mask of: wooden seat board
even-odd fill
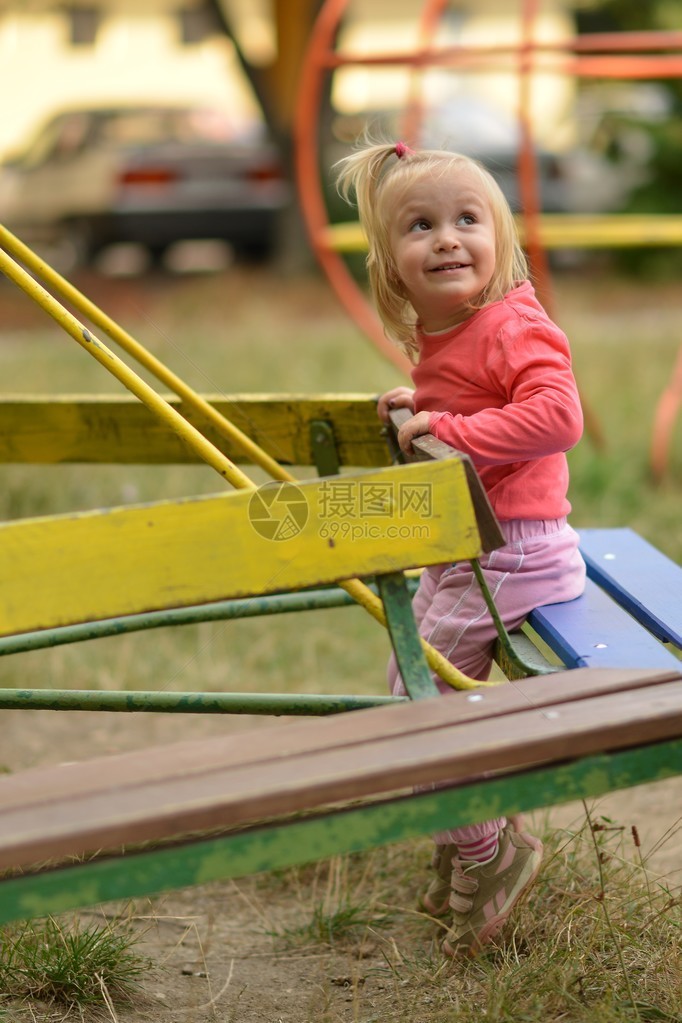
[[[588,576],[613,597],[616,601],[660,639],[682,647],[682,568],[628,527],[607,529],[583,529],[579,531],[581,552],[587,566]]]
[[[569,668],[590,667],[661,669],[678,667],[681,662],[588,577],[584,594],[572,601],[538,607],[528,617],[528,623]]]
[[[264,761],[212,770],[200,776],[147,783],[144,779],[121,788],[112,777],[111,791],[47,804],[38,813],[35,807],[10,809],[0,817],[0,866],[6,867],[63,854],[78,853],[133,841],[137,842],[318,807],[327,803],[388,793],[407,787],[452,781],[476,774],[548,761],[555,763],[607,749],[612,750],[676,737],[682,734],[682,688],[679,678],[671,682],[555,705],[552,709],[532,708],[477,723],[475,728],[453,720],[452,700],[434,700],[444,716],[442,728],[362,742],[355,757],[345,748],[321,749],[280,759],[275,765]],[[358,713],[383,716],[384,709]],[[395,711],[410,709],[404,706],[388,709]]]
[[[104,799],[111,788],[138,784],[187,778],[215,770],[262,762],[272,765],[276,759],[324,750],[362,748],[364,743],[411,736],[443,727],[445,723],[469,727],[482,720],[522,711],[528,708],[550,708],[556,704],[656,685],[677,678],[679,671],[643,672],[639,670],[578,669],[540,678],[525,678],[484,691],[452,693],[447,698],[447,715],[439,698],[381,708],[381,712],[344,714],[316,721],[314,727],[304,719],[231,736],[183,742],[89,760],[87,771],[77,762],[25,770],[16,775],[0,776],[0,814],[14,807],[40,807],[56,799],[98,794]]]
[[[584,757],[568,762],[470,780],[463,784],[429,791],[329,808],[244,827],[191,836],[188,840],[124,851],[125,855],[103,856],[21,873],[0,880],[0,924],[112,900],[154,895],[163,891],[288,867],[432,833],[445,827],[460,826],[475,820],[485,806],[487,813],[528,811],[568,800],[597,798],[610,791],[665,779],[675,772],[669,766],[682,762],[682,740],[671,740],[640,747]]]

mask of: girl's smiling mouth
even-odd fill
[[[444,272],[465,269],[471,264],[467,264],[459,262],[450,262],[431,268],[429,272],[434,273]]]

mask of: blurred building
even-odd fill
[[[36,122],[60,107],[91,101],[95,104],[127,101],[196,101],[224,107],[233,115],[252,116],[258,107],[234,46],[220,26],[220,10],[228,16],[244,60],[257,69],[266,67],[277,59],[277,49],[295,40],[291,20],[301,22],[297,35],[306,29],[316,5],[310,0],[137,0],[0,0],[0,157],[12,148]],[[345,50],[357,53],[414,49],[423,3],[418,0],[350,0],[339,41]],[[449,5],[440,20],[436,39],[443,45],[503,45],[521,42],[520,0],[464,0]],[[500,59],[498,67],[475,73],[432,69],[422,77],[422,87],[430,105],[444,110],[474,94],[483,104],[513,117],[519,101],[515,61]],[[409,100],[413,86],[404,68],[346,68],[334,77],[334,106],[348,115],[402,106]],[[570,145],[574,83],[566,76],[537,71],[532,79],[531,108],[539,142],[556,150]],[[535,38],[555,43],[573,35],[572,5],[564,0],[542,0],[534,28]],[[298,55],[284,63],[285,74],[296,75]],[[274,91],[283,92],[281,73]]]
[[[0,156],[7,154],[42,118],[63,107],[85,103],[155,102],[196,102],[224,108],[233,119],[259,117],[257,104],[237,58],[232,42],[225,36],[212,8],[194,0],[57,0],[0,0]],[[252,0],[240,5],[238,25],[248,39],[252,59],[267,58],[271,45],[267,17],[267,0]]]

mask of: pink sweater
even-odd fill
[[[488,305],[451,330],[434,335],[419,334],[420,358],[412,373],[415,389],[415,411],[430,411],[430,433],[471,457],[499,520],[561,518],[571,510],[567,498],[568,470],[565,452],[575,445],[582,435],[583,419],[566,336],[549,318],[537,300],[531,283],[523,282],[500,301]]]

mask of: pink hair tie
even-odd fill
[[[401,158],[407,154],[412,155],[414,154],[414,150],[413,150],[403,142],[400,141],[395,144],[395,152],[397,157]]]

